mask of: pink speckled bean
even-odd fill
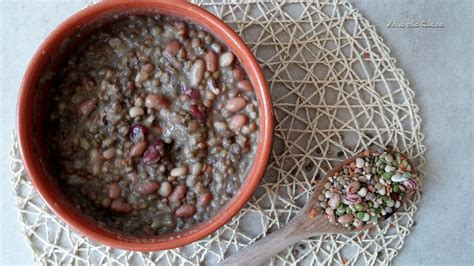
[[[122,190],[118,183],[111,183],[109,186],[109,197],[112,199],[116,199],[120,197]]]
[[[235,131],[238,130],[239,130],[245,125],[248,123],[248,119],[246,115],[242,114],[236,114],[230,118],[228,124],[229,124],[229,128]]]
[[[189,205],[183,205],[178,208],[175,213],[175,216],[179,218],[188,218],[192,216],[193,216],[196,211],[196,209],[194,205],[187,204]]]
[[[111,207],[111,209],[114,211],[118,213],[122,213],[123,214],[128,213],[132,211],[132,207],[128,203],[118,199],[116,199],[112,202]]]
[[[186,186],[182,185],[178,185],[173,191],[169,197],[169,200],[173,202],[174,201],[179,201],[185,197],[187,190]]]
[[[228,100],[227,101],[226,107],[229,111],[233,112],[237,112],[243,109],[247,103],[245,99],[241,97],[235,97]]]

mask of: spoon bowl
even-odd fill
[[[266,260],[286,247],[306,238],[324,234],[331,234],[335,233],[342,234],[363,231],[376,225],[374,224],[367,224],[350,230],[341,224],[335,224],[331,223],[324,212],[323,213],[318,205],[318,198],[324,188],[326,182],[346,165],[356,161],[357,158],[364,158],[379,152],[371,150],[367,150],[345,160],[329,171],[319,183],[313,192],[310,199],[304,206],[292,219],[289,223],[245,248],[222,261],[220,265],[260,265]],[[408,192],[402,201],[402,204],[413,196],[413,193]],[[411,167],[414,172],[414,164],[408,159],[406,159]],[[386,216],[378,222],[384,222],[390,216]]]

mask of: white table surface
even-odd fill
[[[394,261],[394,265],[474,265],[473,209],[471,205],[474,192],[472,169],[473,165],[473,107],[474,75],[473,36],[474,28],[473,17],[474,1],[426,1],[386,0],[380,1],[358,0],[352,2],[377,28],[408,78],[417,96],[416,101],[420,105],[423,130],[426,136],[424,143],[428,148],[426,155],[426,176],[422,199],[416,217],[417,225],[413,229],[398,257]],[[34,265],[31,254],[20,231],[8,169],[9,165],[8,153],[11,146],[11,134],[15,124],[15,105],[20,82],[27,65],[36,49],[48,33],[66,18],[87,4],[87,0],[63,1],[26,1],[0,0],[0,32],[1,54],[0,71],[0,147],[1,153],[0,168],[3,172],[0,182],[1,213],[0,218],[0,265]],[[403,24],[424,22],[443,24],[443,28],[430,29],[420,28],[399,28],[387,27],[389,23]]]

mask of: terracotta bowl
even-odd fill
[[[19,95],[17,110],[17,126],[20,149],[26,170],[34,187],[49,207],[64,221],[85,236],[101,243],[117,248],[141,251],[155,251],[175,248],[203,238],[221,227],[241,209],[256,189],[264,173],[270,154],[273,130],[273,117],[271,100],[268,88],[261,70],[255,58],[247,46],[233,30],[218,18],[201,8],[183,1],[133,1],[107,1],[90,6],[73,15],[53,31],[38,49],[31,61],[24,76]],[[157,236],[139,237],[111,231],[98,226],[94,220],[79,213],[70,203],[56,184],[54,172],[47,155],[44,138],[47,100],[52,81],[68,55],[80,42],[86,36],[102,25],[112,22],[123,14],[161,14],[174,16],[199,25],[226,44],[241,61],[254,87],[259,104],[260,122],[258,150],[248,175],[236,195],[213,217],[207,221],[182,232],[165,234]]]

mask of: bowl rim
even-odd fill
[[[258,186],[264,174],[270,155],[273,138],[273,111],[270,93],[264,76],[255,57],[240,37],[227,25],[221,20],[209,12],[193,4],[183,1],[168,1],[162,0],[148,1],[119,0],[121,1],[104,1],[87,7],[72,15],[52,31],[42,43],[35,53],[28,66],[23,78],[20,88],[17,105],[17,130],[20,153],[23,159],[25,169],[33,186],[50,209],[64,221],[85,236],[89,238],[116,248],[139,251],[156,251],[180,247],[203,238],[217,230],[230,220],[244,206]],[[88,17],[103,15],[108,12],[122,12],[125,8],[129,9],[146,10],[145,8],[166,9],[166,15],[176,15],[192,22],[213,33],[224,37],[223,41],[235,54],[239,54],[244,68],[248,74],[259,100],[260,125],[257,151],[252,162],[252,166],[238,191],[230,201],[208,220],[181,232],[169,234],[168,239],[157,241],[162,235],[142,238],[109,233],[104,229],[90,227],[84,223],[84,219],[65,207],[51,190],[51,185],[44,181],[47,177],[44,169],[34,150],[34,140],[33,125],[35,93],[40,76],[40,72],[44,67],[44,62],[48,61],[47,56],[51,55],[51,47],[63,41],[65,36],[79,25],[84,25]],[[144,239],[158,239],[148,242]]]

